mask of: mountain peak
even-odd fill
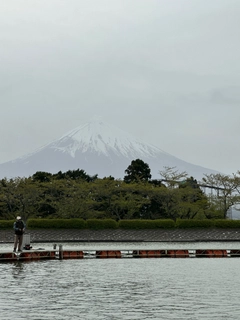
[[[8,162],[0,164],[0,177],[18,177],[29,176],[33,174],[37,171],[44,171],[52,173],[63,171],[81,169],[91,175],[98,174],[99,177],[110,176],[117,178],[123,178],[125,170],[131,164],[131,160],[140,159],[147,163],[151,170],[152,177],[155,179],[159,178],[159,171],[164,170],[164,167],[176,167],[180,172],[185,171],[191,176],[200,180],[205,173],[215,173],[216,171],[198,166],[179,159],[171,155],[152,145],[145,143],[126,132],[112,125],[105,123],[100,116],[94,116],[89,122],[78,127],[68,132],[58,139],[37,150],[32,153]]]
[[[59,139],[50,144],[49,146],[67,154],[68,152],[73,158],[80,149],[82,153],[89,152],[95,152],[108,156],[112,153],[126,157],[147,156],[155,156],[155,154],[161,152],[158,148],[141,141],[124,131],[103,121],[101,117],[95,116],[91,121],[68,132]]]

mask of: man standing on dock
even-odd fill
[[[23,235],[25,231],[25,224],[20,216],[17,216],[16,221],[14,223],[13,228],[15,232],[14,247],[13,253],[14,251],[15,253],[18,245],[18,252],[19,252],[23,251],[21,250],[23,238]]]

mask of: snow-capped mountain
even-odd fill
[[[173,156],[152,145],[145,143],[125,132],[111,125],[104,123],[101,119],[96,118],[88,123],[78,127],[67,133],[58,139],[39,149],[32,153],[8,162],[0,164],[0,178],[7,177],[7,178],[29,176],[33,174],[37,171],[44,171],[54,173],[60,171],[64,172],[68,170],[83,169],[87,174],[91,175],[98,174],[99,177],[112,176],[116,178],[123,178],[125,174],[124,172],[130,164],[132,160],[140,159],[147,163],[151,170],[152,178],[156,179],[160,179],[159,171],[163,170],[164,166],[175,167],[180,171],[187,171],[189,175],[197,179],[201,179],[204,173],[212,173],[216,171],[188,163]]]

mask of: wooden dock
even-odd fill
[[[65,250],[59,245],[59,249],[47,250],[43,249],[33,250],[25,250],[22,252],[17,253],[9,252],[0,252],[0,262],[13,261],[19,260],[24,261],[50,259],[57,259],[61,260],[66,259],[75,259],[98,258],[165,258],[227,258],[240,257],[240,249],[232,249],[228,250],[224,249],[213,249],[205,250],[207,249],[187,250],[183,249],[175,250],[177,249],[169,250],[144,250],[91,250]]]

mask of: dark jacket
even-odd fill
[[[22,220],[18,220],[14,222],[13,228],[15,232],[16,235],[22,235],[24,232],[26,227],[24,222]]]

